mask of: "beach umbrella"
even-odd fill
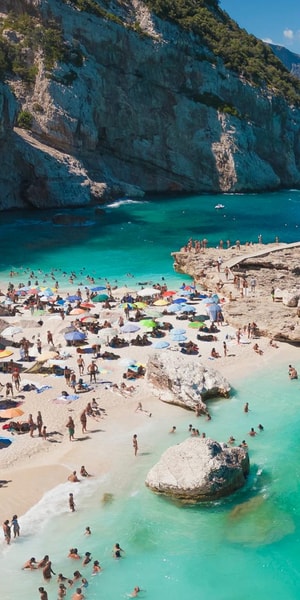
[[[132,333],[136,332],[140,330],[140,327],[134,323],[130,322],[126,322],[120,329],[120,331],[123,333]]]
[[[0,437],[0,449],[7,448],[12,442],[13,441],[7,438]]]
[[[169,305],[166,309],[168,313],[178,312],[182,309],[181,308],[180,304],[176,304],[172,303],[173,304]]]
[[[152,287],[152,288],[150,287],[142,289],[137,292],[139,296],[145,297],[148,296],[152,296],[158,294],[159,294],[160,291]]]
[[[168,290],[164,292],[163,292],[162,296],[165,297],[169,297],[176,294],[177,292],[172,290]]]
[[[171,334],[174,335],[181,335],[186,333],[186,329],[182,328],[175,328],[171,330]]]
[[[138,301],[139,302],[135,302],[133,305],[134,308],[144,309],[145,308],[148,306],[147,303]]]
[[[77,330],[70,332],[65,334],[64,336],[67,341],[82,341],[86,338],[86,334]]]
[[[188,327],[193,329],[197,329],[205,325],[203,324],[205,323],[198,321],[193,321],[188,324]]]
[[[28,293],[31,295],[35,295],[39,293],[41,291],[40,288],[41,287],[35,287],[37,288],[33,288],[29,289]]]
[[[99,302],[103,302],[105,301],[110,297],[106,294],[99,294],[91,299],[93,300],[92,301],[97,303]]]
[[[189,289],[185,288],[186,289],[182,290],[181,294],[184,295],[189,295],[193,294],[193,291]]]
[[[143,319],[138,322],[144,327],[149,328],[153,328],[158,326],[158,324],[152,319]]]
[[[40,297],[40,301],[43,302],[48,302],[50,301],[50,297],[45,295],[44,295]],[[53,301],[55,301],[54,299]]]
[[[92,323],[98,320],[98,317],[96,317],[91,315],[89,316],[85,316],[80,319],[81,322],[84,323]]]
[[[10,356],[13,355],[13,352],[9,350],[5,350],[7,349],[3,350],[0,350],[0,359],[2,359]]]
[[[165,306],[169,304],[169,302],[165,299],[160,299],[156,301],[153,304],[156,306]]]
[[[171,336],[171,340],[174,341],[178,342],[182,342],[187,340],[187,337],[184,335],[174,335],[176,336]]]
[[[6,327],[1,333],[1,336],[6,337],[12,337],[17,334],[23,332],[23,330],[21,327],[17,326],[8,326],[10,327]]]
[[[156,341],[158,342],[153,343],[152,347],[156,349],[162,349],[166,348],[170,346],[170,343],[166,341],[162,340]]]
[[[11,407],[13,408],[10,408],[3,410],[0,411],[0,417],[4,419],[11,419],[22,415],[25,413],[21,409],[16,407]]]
[[[185,303],[188,301],[184,298],[175,298],[177,299],[173,299],[173,303],[178,304]]]
[[[95,306],[96,305],[90,302],[81,302],[81,305],[79,306],[86,308],[94,308]]]
[[[65,298],[65,301],[72,303],[77,301],[81,301],[81,296],[75,295],[70,295]]]
[[[92,293],[93,292],[96,292],[106,290],[106,286],[98,286],[91,288]]]
[[[86,310],[79,308],[75,308],[71,310],[69,314],[72,315],[78,315],[83,314],[87,311]]]
[[[134,304],[129,302],[124,302],[119,305],[119,308],[126,309],[127,307],[130,311],[131,310],[134,308]]]
[[[115,336],[118,332],[119,331],[115,328],[111,327],[106,327],[99,330],[99,335],[108,337],[109,338]]]
[[[75,331],[76,329],[77,328],[73,325],[71,325],[66,327],[61,330],[60,329],[60,333],[68,333],[72,331]]]
[[[196,308],[194,306],[190,305],[181,305],[181,312],[185,312],[189,313],[192,312],[196,312]]]
[[[53,289],[47,288],[43,289],[42,287],[42,291],[39,292],[39,296],[43,296],[50,297],[54,295],[52,294],[56,291]]]

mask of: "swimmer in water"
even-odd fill
[[[117,559],[121,558],[121,553],[126,551],[121,548],[119,543],[115,543],[115,544],[112,551],[113,555],[114,558]]]

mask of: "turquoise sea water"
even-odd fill
[[[74,227],[54,226],[50,219],[56,211],[32,211],[1,214],[1,228],[2,250],[0,258],[0,276],[5,274],[12,267],[18,270],[23,266],[36,270],[40,268],[48,274],[54,268],[54,276],[61,280],[62,271],[75,271],[78,276],[77,283],[84,279],[84,274],[95,276],[98,282],[105,277],[113,281],[132,283],[146,280],[155,282],[163,276],[181,278],[173,273],[171,253],[184,245],[189,238],[198,239],[207,238],[209,245],[216,246],[221,239],[233,242],[237,240],[257,242],[258,235],[262,234],[264,242],[273,242],[276,235],[284,242],[298,241],[300,233],[300,192],[290,190],[271,194],[251,195],[197,196],[170,199],[160,198],[138,202],[133,201],[117,202],[106,207],[104,213],[96,218],[94,209],[72,209],[68,212],[83,215],[87,220],[87,225]],[[218,211],[213,207],[221,201],[226,208]],[[134,280],[125,276],[129,273],[134,275]]]
[[[65,557],[70,546],[77,546],[82,554],[89,550],[104,568],[102,575],[91,577],[89,567],[81,571],[90,581],[85,596],[90,600],[123,598],[137,585],[146,590],[140,596],[150,599],[171,598],[175,600],[212,596],[217,600],[283,600],[297,600],[300,592],[299,559],[300,514],[299,463],[299,381],[288,381],[286,363],[264,367],[252,377],[238,383],[231,399],[211,402],[212,421],[195,420],[193,415],[184,411],[176,421],[177,430],[176,439],[167,435],[165,426],[153,419],[143,420],[138,433],[141,447],[137,460],[133,460],[131,444],[121,436],[106,443],[120,446],[120,470],[96,481],[90,480],[76,492],[77,512],[70,515],[66,508],[67,483],[52,490],[21,519],[22,536],[16,545],[0,548],[1,592],[2,600],[38,598],[37,587],[43,584],[40,573],[24,573],[19,567],[31,556],[41,557],[47,552],[53,560],[54,571],[70,576],[77,566]],[[277,234],[282,241],[297,241],[300,222],[300,192],[287,191],[274,194],[223,196],[224,212],[214,210],[221,197],[185,198],[169,200],[157,199],[152,203],[130,203],[108,208],[104,217],[85,227],[52,227],[49,214],[34,213],[1,215],[1,234],[6,253],[1,255],[2,276],[12,267],[20,269],[21,265],[45,272],[55,269],[80,271],[85,266],[89,274],[130,282],[125,273],[131,272],[137,280],[155,281],[162,276],[174,281],[170,252],[179,248],[189,238],[207,238],[212,246],[222,239],[256,242],[261,233],[265,242],[273,241]],[[165,448],[185,439],[190,421],[215,440],[226,441],[232,434],[239,442],[246,437],[249,444],[251,473],[246,487],[230,498],[211,505],[182,507],[154,495],[144,487],[145,476]],[[111,549],[117,540],[126,551],[124,560],[112,560]],[[261,422],[266,429],[253,439],[246,434],[252,426],[256,428]],[[47,587],[49,600],[56,600],[57,583],[53,581]],[[115,494],[112,503],[102,504],[101,498],[107,491]],[[91,525],[92,537],[86,538],[83,534],[86,525]],[[250,414],[242,413],[245,401],[250,403]],[[91,208],[79,211],[94,220]],[[171,406],[169,424],[174,425]]]

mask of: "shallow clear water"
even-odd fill
[[[78,565],[66,557],[69,547],[77,546],[80,552],[91,551],[94,559],[98,559],[103,568],[102,575],[91,577],[91,568],[82,568],[81,573],[89,579],[88,598],[104,597],[110,600],[123,597],[137,585],[148,591],[142,595],[150,599],[170,596],[175,600],[190,597],[213,595],[219,600],[281,598],[296,600],[299,596],[300,583],[298,556],[300,522],[299,491],[299,381],[288,381],[286,365],[277,365],[266,372],[262,369],[255,378],[241,382],[231,399],[211,402],[212,421],[196,420],[193,415],[184,411],[176,421],[177,437],[170,439],[165,426],[150,419],[139,434],[141,454],[135,459],[127,439],[118,439],[123,458],[121,471],[99,481],[90,481],[76,492],[77,512],[69,515],[66,505],[68,483],[53,490],[21,520],[23,537],[9,549],[5,548],[0,563],[7,576],[1,585],[1,598],[8,599],[13,597],[34,598],[38,585],[43,585],[41,574],[19,571],[19,567],[30,556],[40,557],[47,552],[52,557],[54,570],[70,577]],[[145,476],[165,448],[186,438],[190,421],[212,438],[225,441],[233,434],[238,442],[246,438],[249,444],[251,473],[246,487],[231,497],[210,505],[183,507],[152,494],[144,485]],[[111,548],[117,540],[127,552],[122,560],[116,562],[111,555]],[[258,423],[263,423],[265,430],[253,439],[247,435],[251,426],[257,427]],[[47,587],[50,599],[55,598],[57,585],[54,580]],[[102,503],[103,493],[114,493],[113,502]],[[82,534],[89,524],[93,535],[87,538]],[[249,400],[250,412],[244,415],[243,406]],[[170,406],[170,424],[173,418]]]
[[[170,406],[170,425],[177,425],[176,439],[168,437],[166,425],[149,418],[139,433],[141,453],[135,461],[128,439],[107,440],[108,451],[112,442],[120,446],[120,471],[98,480],[86,482],[76,494],[77,512],[69,515],[66,505],[69,484],[64,484],[49,493],[21,519],[22,538],[10,548],[2,546],[0,551],[1,589],[1,599],[21,598],[27,600],[39,597],[37,588],[43,584],[41,574],[22,572],[19,567],[31,556],[41,557],[47,552],[53,560],[54,571],[70,576],[78,566],[66,558],[69,548],[76,545],[82,553],[89,550],[103,567],[103,574],[91,578],[89,566],[81,571],[90,581],[86,598],[113,600],[124,597],[137,585],[146,590],[140,597],[181,599],[213,596],[217,600],[262,600],[266,598],[292,600],[298,599],[300,590],[298,554],[300,528],[299,451],[299,381],[288,381],[286,365],[275,365],[240,383],[231,399],[211,402],[212,422],[203,421],[184,411],[174,424]],[[169,280],[182,281],[182,277],[173,274],[170,252],[182,246],[190,236],[200,239],[206,237],[212,246],[226,239],[256,242],[261,233],[265,242],[273,241],[277,234],[282,241],[297,241],[300,222],[300,192],[287,191],[274,194],[225,196],[220,199],[225,206],[223,212],[213,209],[221,197],[207,196],[124,204],[107,208],[104,215],[95,220],[92,208],[75,211],[89,217],[91,223],[85,227],[55,227],[50,222],[51,211],[7,214],[1,215],[2,251],[0,273],[3,277],[13,267],[19,270],[22,265],[45,273],[56,268],[55,276],[62,280],[62,272],[75,271],[108,278],[130,283],[129,272],[139,281],[155,281],[163,276]],[[246,487],[229,499],[207,506],[181,507],[153,494],[144,487],[144,479],[149,469],[168,445],[185,439],[189,423],[192,422],[209,436],[224,442],[232,435],[239,441],[248,439],[250,451],[251,473]],[[124,560],[112,560],[111,549],[117,540],[126,551]],[[266,430],[253,439],[246,435],[251,426],[257,427],[262,422]],[[55,600],[57,585],[54,580],[47,587],[50,600]],[[114,493],[113,502],[104,504],[101,500],[104,493]],[[92,537],[86,538],[83,534],[86,525],[91,525]],[[251,413],[243,414],[243,404],[249,400]]]

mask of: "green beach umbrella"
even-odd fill
[[[133,304],[133,307],[136,308],[142,309],[147,307],[148,306],[147,303],[138,301]]]
[[[92,302],[103,302],[109,298],[110,297],[106,294],[98,294],[98,295],[92,298]]]
[[[198,329],[200,327],[204,326],[204,323],[202,322],[197,321],[193,321],[188,324],[188,325],[189,328],[193,328]]]
[[[152,319],[143,319],[138,322],[143,326],[149,328],[154,328],[158,326],[158,324]]]

